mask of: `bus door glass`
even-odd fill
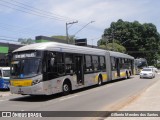
[[[117,76],[120,77],[120,62],[119,58],[116,58],[116,64]]]
[[[76,65],[75,70],[77,77],[77,83],[80,84],[84,84],[84,79],[83,66],[83,56],[82,56],[78,55],[80,56],[75,56],[75,67]]]
[[[134,72],[134,60],[131,60],[131,69],[133,75]]]

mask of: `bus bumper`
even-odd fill
[[[42,83],[40,83],[32,86],[22,87],[14,86],[10,86],[10,90],[12,94],[21,94],[26,95],[24,94],[31,95],[42,95],[46,94],[43,89],[43,87]]]

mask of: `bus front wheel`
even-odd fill
[[[63,95],[68,95],[69,94],[71,90],[71,86],[69,82],[64,82],[63,85]]]

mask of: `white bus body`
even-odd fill
[[[11,83],[10,87],[11,93],[19,94],[40,95],[49,95],[58,93],[62,92],[67,95],[71,90],[75,90],[77,89],[94,85],[101,85],[102,83],[117,79],[124,78],[129,78],[133,74],[134,64],[134,58],[126,54],[98,49],[79,46],[72,45],[53,42],[48,42],[44,43],[38,43],[24,46],[14,51],[11,66]]]

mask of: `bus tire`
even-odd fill
[[[129,79],[131,75],[130,71],[129,73],[128,71],[128,77],[127,78]]]
[[[124,78],[128,79],[129,77],[129,75],[127,71],[126,73],[126,77]]]
[[[101,74],[98,78],[98,86],[101,86],[103,82]]]
[[[68,95],[71,91],[71,84],[69,80],[68,80],[64,82],[62,88],[63,95]]]

